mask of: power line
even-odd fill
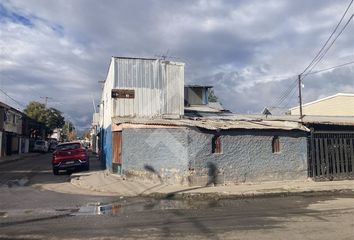
[[[341,30],[335,38],[327,48],[321,55],[321,56],[311,68],[309,72],[310,74],[314,68],[323,58],[327,53],[329,49],[333,46],[334,43],[342,33],[348,25],[353,18],[354,16],[354,15],[353,13]]]
[[[352,62],[349,62],[335,66],[328,68],[318,70],[314,72],[310,72],[304,75],[303,74],[303,78],[304,78],[309,75],[314,74],[315,74],[326,71],[342,67],[352,64],[354,64],[354,61],[350,61]]]
[[[0,87],[0,91],[2,92],[13,101],[21,107],[24,108],[24,105],[19,102],[15,99],[9,95],[2,89]]]
[[[296,93],[297,93],[296,88],[294,88],[291,94],[292,95],[289,95],[288,99],[285,103],[284,101],[284,107],[287,108],[288,108],[292,100]]]
[[[343,14],[340,20],[325,43],[319,51],[314,58],[310,63],[300,75],[304,74],[314,63],[315,65],[323,58],[324,54],[321,58],[320,56],[322,53],[322,52],[327,45],[330,40],[335,33],[342,22],[349,9],[352,4],[354,0],[351,0],[351,1]],[[329,48],[333,45],[334,41],[337,39],[340,34],[339,34],[336,39],[332,42],[331,46],[328,48],[326,52],[327,52]],[[346,25],[348,24],[350,20],[349,20]],[[320,58],[319,61],[317,61],[318,59],[319,58]],[[341,32],[344,30],[343,28]],[[316,64],[315,64],[316,60],[317,62]],[[344,29],[346,27],[345,25]]]
[[[296,81],[297,83],[296,79],[287,87],[289,88],[287,88],[279,95],[280,97],[275,100],[273,100],[271,106],[273,105],[273,106],[277,107],[281,105],[284,100],[288,98],[289,95],[296,86]]]

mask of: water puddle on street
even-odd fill
[[[230,205],[235,206],[240,205],[241,201],[246,204],[246,202],[242,200],[233,201],[227,200],[200,201],[176,200],[155,200],[147,199],[149,200],[135,202],[137,201],[124,201],[109,203],[93,203],[80,207],[78,211],[73,213],[72,215],[112,215],[125,214],[137,212],[159,210],[186,209],[206,209],[220,207],[224,207]]]
[[[22,178],[20,179],[15,179],[9,180],[4,184],[2,185],[5,186],[8,188],[21,187],[25,187],[26,185],[29,181],[27,178]]]

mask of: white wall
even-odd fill
[[[100,105],[100,111],[99,122],[100,127],[106,128],[111,124],[112,112],[112,104],[111,91],[113,87],[114,71],[114,58],[112,57],[111,61],[107,75],[103,88]]]
[[[134,90],[135,97],[130,99],[113,99],[113,116],[118,117],[137,117],[146,118],[168,116],[178,117],[184,114],[184,64],[154,59],[139,59],[113,58],[114,66],[114,88],[119,89],[127,89]]]

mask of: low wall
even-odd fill
[[[298,180],[307,178],[307,150],[306,133],[303,132],[277,131],[232,130],[224,131],[219,132],[221,139],[222,153],[212,153],[212,138],[216,132],[195,130],[189,132],[189,164],[190,168],[195,170],[195,176],[205,176],[210,170],[207,165],[211,163],[217,170],[219,181],[224,182],[232,182],[236,183],[245,182],[283,180]],[[272,141],[274,136],[278,136],[280,144],[280,152],[276,153],[272,153]]]
[[[146,179],[171,183],[184,183],[185,180],[188,174],[188,132],[186,128],[147,129],[147,128],[127,128],[122,130],[122,159],[123,173],[130,177],[142,177]]]
[[[209,131],[192,128],[170,128],[166,129],[128,128],[122,131],[122,159],[123,173],[129,177],[137,177],[155,181],[163,181],[169,183],[178,183],[196,185],[204,185],[210,180],[210,176],[216,175],[215,181],[219,183],[235,183],[280,180],[299,180],[307,178],[307,152],[306,133],[299,131],[276,131],[232,130],[222,131],[218,133],[221,137],[222,153],[212,153],[212,140],[217,131]],[[280,152],[272,153],[272,138],[278,135],[280,143]]]

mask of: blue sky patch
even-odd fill
[[[16,13],[6,8],[1,3],[0,6],[0,21],[9,21],[21,24],[27,26],[33,26],[33,25],[32,21],[28,18],[22,15]]]

